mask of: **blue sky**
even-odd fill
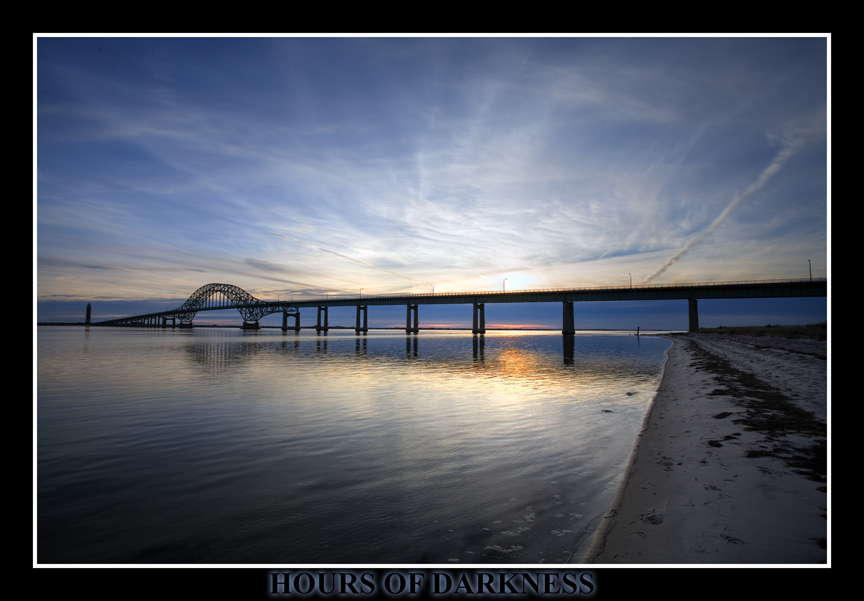
[[[157,311],[210,282],[232,283],[263,299],[343,294],[482,290],[517,289],[618,285],[634,284],[800,278],[828,276],[828,41],[825,37],[707,38],[487,38],[366,38],[37,37],[36,42],[36,300],[39,320],[78,320],[90,301],[96,317],[109,317],[130,301],[148,301]],[[825,300],[740,306],[739,313],[762,323],[825,320]],[[634,318],[653,309],[621,306],[614,310]],[[558,306],[548,308],[550,324],[561,319]]]

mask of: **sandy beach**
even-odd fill
[[[578,562],[600,564],[800,564],[827,565],[830,560],[827,461],[828,349],[825,342],[707,334],[670,335],[674,343],[669,352],[662,381],[637,442],[625,478],[592,543]]]

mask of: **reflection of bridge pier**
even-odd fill
[[[357,338],[355,341],[355,352],[359,355],[366,355],[367,351],[367,337]],[[362,346],[360,345],[362,340]]]
[[[245,319],[242,325],[242,329],[247,330],[256,330],[260,329],[260,325],[258,321],[245,321]]]
[[[292,329],[296,332],[300,332],[300,315],[299,311],[292,314],[295,319],[294,327]],[[286,310],[283,310],[282,324],[281,331],[286,331],[289,329],[287,323],[288,318],[289,314]]]
[[[325,333],[329,330],[328,319],[328,306],[318,306],[318,310],[316,330],[317,333]],[[323,315],[323,326],[322,323],[322,313]]]
[[[407,304],[406,333],[419,333],[419,308],[418,304]],[[412,325],[412,310],[413,312],[413,328]]]
[[[368,306],[364,305],[357,305],[356,316],[355,329],[355,333],[359,335],[362,331],[364,333],[368,332]],[[362,314],[362,327],[361,324],[361,312]]]
[[[574,361],[575,339],[575,335],[562,335],[563,341],[563,349],[564,365],[573,365]]]
[[[485,336],[473,336],[473,358],[482,362],[485,358]]]
[[[414,357],[418,357],[418,337],[406,336],[406,355],[410,355]]]
[[[473,321],[472,334],[485,334],[485,303],[474,302],[473,305]]]

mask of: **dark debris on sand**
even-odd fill
[[[747,457],[775,457],[781,459],[794,471],[818,482],[825,482],[827,471],[827,425],[811,412],[799,407],[779,390],[761,380],[753,374],[737,369],[729,361],[710,352],[691,340],[689,346],[697,358],[690,366],[713,373],[717,384],[723,387],[709,394],[730,396],[736,404],[743,408],[743,416],[732,421],[746,430],[759,432],[764,435],[762,449],[745,451]],[[788,440],[788,435],[798,435],[812,440],[812,444],[801,444]]]

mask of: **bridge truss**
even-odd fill
[[[244,325],[255,324],[263,317],[276,312],[280,312],[293,314],[297,312],[296,308],[286,306],[282,303],[259,300],[244,290],[234,285],[218,283],[210,283],[199,288],[179,307],[173,310],[105,321],[93,325],[125,326],[165,325],[168,320],[179,321],[181,326],[190,326],[198,311],[236,308],[240,313],[244,321]]]

